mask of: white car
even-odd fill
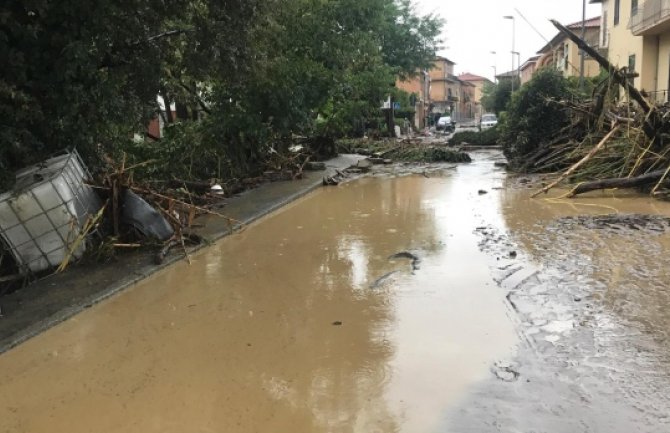
[[[482,130],[490,128],[496,126],[498,122],[497,118],[495,114],[483,114],[481,118],[480,125],[480,129]]]
[[[439,118],[437,123],[436,128],[438,131],[442,130],[446,132],[453,132],[455,128],[454,122],[452,122],[452,120],[450,116],[444,116]]]

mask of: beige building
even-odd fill
[[[396,87],[412,95],[414,99],[414,108],[415,112],[414,121],[414,128],[421,129],[427,126],[430,104],[430,75],[425,71],[419,71],[414,77],[403,80],[398,79],[396,83]]]
[[[530,57],[528,60],[521,65],[519,74],[520,78],[520,84],[522,85],[530,80],[534,74],[537,69],[538,61],[541,56],[539,55]]]
[[[602,22],[600,38],[602,46],[608,48],[608,58],[610,62],[619,67],[627,67],[638,75],[633,79],[636,87],[649,93],[651,99],[657,102],[668,102],[668,90],[670,86],[670,0],[591,0],[590,3],[602,3]]]
[[[460,116],[461,82],[454,74],[454,69],[455,63],[445,57],[437,57],[434,62],[434,66],[429,72],[431,83],[430,90],[431,112],[435,114],[449,114],[457,120]]]
[[[451,115],[456,122],[462,122],[477,118],[481,115],[481,101],[484,85],[491,82],[483,77],[467,73],[460,76],[453,75],[455,63],[445,57],[436,57],[432,70],[418,72],[415,76],[405,80],[397,80],[396,87],[405,91],[415,96],[415,117],[414,126],[419,129],[430,125],[442,115]]]
[[[468,83],[473,87],[472,103],[464,107],[465,113],[469,115],[470,118],[478,118],[482,115],[481,100],[483,95],[483,91],[486,84],[493,84],[490,80],[484,77],[469,73],[459,74],[458,79],[464,83]]]
[[[534,66],[535,70],[541,67],[552,66],[562,73],[564,77],[576,77],[580,76],[580,51],[576,44],[560,32],[537,53],[540,57]],[[600,16],[585,21],[585,39],[588,44],[593,47],[599,47],[601,20]],[[600,71],[600,66],[596,61],[586,56],[584,64],[584,76],[589,77],[593,77],[598,75]],[[582,21],[566,26],[575,33],[580,34],[582,26]]]

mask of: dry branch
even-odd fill
[[[575,172],[579,167],[589,160],[599,151],[604,147],[607,142],[619,129],[619,125],[616,125],[590,152],[579,161],[573,165],[567,170],[556,180],[535,193],[530,197],[533,198],[537,196],[542,193],[545,193]]]

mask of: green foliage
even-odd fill
[[[568,125],[569,120],[568,115],[563,107],[559,105],[554,101],[573,97],[568,82],[559,72],[549,68],[545,68],[538,71],[530,81],[514,94],[506,112],[499,120],[498,128],[505,155],[513,166],[523,162],[523,157],[538,149],[543,143],[551,139],[563,128]]]
[[[0,159],[3,171],[29,164],[65,147],[76,147],[91,162],[100,150],[112,151],[136,131],[141,131],[157,110],[156,95],[171,82],[173,87],[181,86],[185,74],[197,80],[230,72],[239,57],[246,53],[244,31],[255,17],[256,1],[178,0],[128,0],[120,1],[93,0],[88,2],[35,0],[27,2],[9,1],[0,5],[0,113]]]
[[[483,90],[483,93],[481,102],[486,112],[494,113],[498,115],[502,112],[505,111],[511,99],[512,91],[512,87],[517,90],[520,87],[518,78],[513,80],[505,79],[496,84],[486,83]]]
[[[473,145],[482,146],[496,145],[499,137],[498,129],[497,126],[480,131],[462,131],[454,134],[448,142],[452,145],[459,145],[464,143]]]
[[[86,5],[72,1],[33,0],[24,2],[11,0],[0,5],[0,157],[0,187],[11,179],[10,171],[66,147],[77,147],[91,165],[102,151],[113,155],[125,149],[132,160],[158,159],[162,164],[145,170],[145,176],[210,177],[236,176],[257,168],[271,148],[285,147],[293,134],[313,134],[334,137],[355,133],[379,115],[379,105],[392,91],[396,76],[408,76],[429,64],[435,53],[442,22],[432,15],[419,16],[410,0],[157,0],[89,1]],[[160,113],[156,95],[163,97],[166,108],[176,103],[177,119],[170,110],[163,114],[168,135],[158,143],[128,142],[134,132],[143,131],[149,119]]]

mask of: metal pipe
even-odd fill
[[[584,50],[580,50],[580,73],[579,86],[581,92],[584,88],[585,62],[585,54]],[[582,18],[581,35],[581,39],[585,41],[585,30],[586,4],[586,0],[583,0],[583,11]]]
[[[516,51],[515,50],[515,17],[511,15],[507,15],[509,16],[505,16],[502,18],[512,20],[512,52]],[[514,54],[512,54],[512,72],[515,70],[514,65]],[[513,93],[514,91],[514,77],[512,77],[511,90]]]

